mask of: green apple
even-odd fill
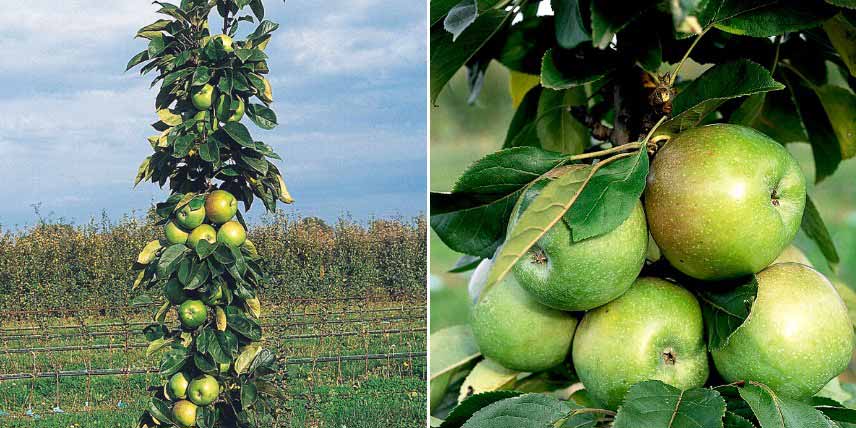
[[[210,132],[216,131],[219,127],[219,122],[215,120],[216,121],[211,121],[209,111],[198,111],[192,118],[198,121],[196,125],[197,132],[201,134],[205,130],[206,126]]]
[[[168,382],[167,387],[169,395],[172,399],[187,399],[187,390],[189,383],[189,379],[187,375],[182,372],[178,372],[171,376]]]
[[[214,101],[215,89],[213,85],[209,84],[205,84],[205,85],[198,87],[192,91],[191,100],[194,107],[198,110],[206,110],[210,109]]]
[[[240,98],[236,99],[237,104],[233,114],[231,108],[232,102],[231,98],[224,95],[221,95],[218,99],[215,111],[216,111],[216,115],[219,120],[225,122],[235,122],[239,121],[243,118],[245,111],[245,102]]]
[[[806,195],[806,180],[797,162],[782,145],[753,129],[736,125],[716,124],[690,129],[671,139],[656,155],[652,163],[644,198],[648,222],[653,237],[667,260],[684,274],[703,280],[731,279],[757,272],[770,264],[793,239],[801,224]]]
[[[240,247],[246,240],[246,232],[243,226],[238,221],[229,221],[221,225],[217,233],[217,241],[230,247]]]
[[[189,329],[194,329],[200,326],[206,321],[208,312],[207,307],[201,300],[187,300],[180,305],[178,309],[179,320],[180,320],[182,326]]]
[[[167,240],[170,244],[185,244],[189,235],[189,233],[184,230],[173,221],[170,221],[164,225],[164,233]]]
[[[205,406],[215,401],[219,394],[220,390],[220,386],[217,380],[213,377],[209,375],[204,375],[191,380],[187,389],[187,394],[190,401],[199,406]]]
[[[175,219],[179,226],[187,230],[191,230],[202,224],[206,215],[204,205],[194,210],[187,204],[175,214]]]
[[[202,297],[202,301],[207,305],[212,306],[222,303],[223,295],[223,290],[222,285],[218,284],[216,285],[211,285],[211,290]]]
[[[845,369],[852,355],[854,345],[853,328],[846,306],[830,281],[812,268],[798,263],[779,263],[771,266],[757,274],[758,292],[748,317],[726,340],[722,346],[711,351],[716,369],[728,382],[741,380],[761,382],[782,396],[799,400],[806,399],[818,392],[826,383]]]
[[[163,291],[165,296],[170,303],[174,305],[179,305],[187,300],[187,296],[184,291],[184,287],[183,286],[178,279],[174,278],[168,281],[164,286]]]
[[[230,53],[234,51],[233,44],[233,39],[229,36],[225,34],[219,34],[212,37],[211,41],[220,40],[223,46],[225,52]]]
[[[648,244],[648,233],[642,204],[637,202],[630,215],[624,222],[608,233],[576,242],[572,241],[571,231],[564,222],[559,222],[537,241],[513,268],[513,273],[518,282],[541,303],[556,309],[568,311],[584,311],[603,305],[623,294],[632,284],[638,275],[644,263]],[[526,200],[533,199],[548,181],[542,180],[531,188],[512,214],[509,229],[515,226]],[[569,192],[576,190],[569,187]]]
[[[804,253],[799,248],[794,245],[788,245],[771,264],[786,263],[799,263],[810,267],[814,267],[814,266]]]
[[[205,206],[206,215],[210,221],[216,224],[221,224],[227,222],[233,218],[237,212],[238,207],[238,203],[235,197],[227,191],[221,190],[215,190],[206,197]]]
[[[186,400],[180,400],[173,405],[173,418],[180,428],[191,428],[195,426],[196,422],[197,406],[191,402]]]
[[[509,369],[530,372],[546,370],[563,362],[568,355],[577,319],[571,314],[550,308],[539,303],[519,285],[512,275],[508,275],[505,279],[486,290],[471,312],[471,327],[477,343],[483,355]]]
[[[193,249],[195,249],[200,240],[204,240],[212,244],[216,242],[216,238],[217,234],[215,229],[210,225],[204,224],[195,228],[190,234],[187,240],[187,246]]]
[[[593,398],[611,410],[617,408],[631,385],[646,380],[658,380],[681,389],[703,386],[709,374],[708,359],[705,343],[701,308],[695,297],[688,291],[679,286],[658,278],[639,278],[626,293],[617,299],[586,314],[578,327],[574,338],[572,356],[574,366],[580,379]]]

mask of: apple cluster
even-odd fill
[[[230,247],[239,247],[246,242],[246,231],[240,222],[233,220],[238,210],[238,200],[230,193],[223,190],[215,190],[206,197],[204,204],[195,208],[189,203],[179,210],[172,219],[164,225],[164,233],[167,241],[171,244],[185,244],[194,250],[200,241],[204,240],[211,244],[219,242]]]
[[[806,180],[796,160],[779,143],[748,127],[719,124],[694,128],[670,139],[651,162],[645,193],[622,224],[606,234],[575,242],[570,228],[561,221],[545,233],[502,281],[484,288],[493,261],[484,259],[471,277],[472,331],[483,355],[509,369],[524,372],[543,371],[569,361],[586,389],[602,407],[616,409],[633,383],[656,379],[683,390],[703,386],[710,380],[762,382],[783,397],[802,400],[810,397],[846,368],[854,348],[853,325],[843,301],[830,280],[803,261],[795,263],[781,253],[794,251],[790,246],[800,226],[806,202]],[[748,277],[758,287],[746,319],[716,345],[710,344],[699,294],[707,292],[724,292],[746,283]],[[510,230],[545,183],[535,183],[518,202],[509,222]],[[644,269],[657,261],[671,269]]]

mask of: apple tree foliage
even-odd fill
[[[207,195],[218,188],[229,192],[249,210],[254,200],[260,200],[268,211],[276,211],[277,201],[292,203],[278,168],[272,161],[281,159],[270,146],[253,138],[247,126],[239,120],[224,121],[241,109],[258,128],[269,130],[277,125],[277,116],[270,107],[273,100],[269,81],[265,77],[269,72],[265,48],[278,24],[265,19],[263,0],[183,0],[176,4],[155,1],[163,18],[140,29],[135,36],[148,41],[148,46],[129,61],[127,70],[141,65],[141,74],[155,74],[152,87],[160,85],[154,105],[158,119],[152,126],[158,133],[148,139],[153,153],[142,162],[134,184],[146,181],[170,188],[170,197],[155,207],[164,224],[187,206],[195,210],[203,206]],[[185,293],[206,297],[221,289],[222,295],[207,301],[208,316],[200,327],[171,329],[166,316],[176,306],[167,301],[156,312],[153,323],[143,330],[150,343],[147,354],[163,353],[159,374],[168,377],[181,371],[196,377],[205,374],[215,377],[222,389],[213,404],[197,407],[195,425],[201,428],[265,426],[259,415],[270,414],[274,399],[282,394],[272,379],[277,370],[274,355],[261,345],[259,290],[266,278],[253,245],[232,246],[203,240],[194,248],[161,240],[149,243],[134,264],[138,274],[133,287],[159,288],[169,281],[178,279]],[[139,426],[178,425],[164,388],[159,385],[139,422]],[[218,95],[207,113],[198,115],[191,101],[194,92],[209,84]],[[237,219],[246,228],[239,209]],[[246,37],[236,38],[242,28]],[[229,39],[216,36],[222,32]]]
[[[464,68],[472,102],[478,99],[488,67],[505,67],[511,71],[511,94],[517,109],[498,150],[473,163],[449,192],[431,193],[431,227],[448,247],[465,255],[451,271],[466,272],[487,257],[495,259],[485,287],[498,283],[551,226],[564,221],[576,241],[608,233],[627,218],[645,189],[650,158],[669,137],[706,123],[723,122],[753,127],[783,144],[802,142],[812,146],[817,184],[834,173],[842,161],[856,156],[856,2],[851,0],[769,1],[704,0],[619,2],[608,0],[430,0],[430,100],[432,104],[453,76]],[[840,427],[856,423],[856,412],[828,398],[805,403],[781,397],[764,385],[749,382],[717,386],[713,377],[706,387],[682,391],[654,380],[633,385],[617,412],[594,407],[583,392],[564,399],[538,393],[557,391],[578,381],[571,367],[528,375],[482,364],[471,332],[463,326],[432,335],[432,409],[445,406],[444,420],[431,419],[435,427],[508,427]],[[709,346],[716,346],[746,319],[758,287],[751,279],[725,293],[701,292]],[[801,229],[816,243],[834,270],[840,258],[816,207],[809,196]],[[518,200],[533,183],[546,178],[552,181],[534,202],[539,208],[508,231],[509,218]],[[568,166],[580,163],[594,164],[582,177]]]

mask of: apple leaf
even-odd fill
[[[148,243],[139,254],[136,261],[139,264],[146,265],[152,262],[155,258],[157,254],[162,248],[162,243],[158,240],[153,240]]]
[[[159,259],[157,268],[158,276],[162,278],[167,278],[176,270],[184,258],[188,249],[186,245],[182,244],[174,244],[166,248]]]
[[[168,338],[161,337],[150,342],[145,352],[146,357],[151,357],[155,353],[160,350],[174,342],[175,340],[174,338],[166,339]]]
[[[165,422],[174,423],[172,416],[172,412],[168,403],[156,397],[152,397],[147,410],[151,416],[155,418],[160,421]]]
[[[459,391],[458,402],[462,402],[471,395],[498,390],[511,386],[521,373],[520,372],[508,369],[489,359],[484,359],[478,363],[469,373],[462,384]]]
[[[189,359],[190,355],[185,348],[172,348],[164,357],[161,363],[159,373],[164,376],[169,376],[181,370],[187,360]]]
[[[614,0],[600,0],[591,2],[591,21],[593,45],[600,49],[606,48],[612,40],[613,36],[648,9],[658,2],[647,0],[632,2],[625,2]]]
[[[542,89],[538,104],[537,119],[534,123],[537,133],[538,139],[541,143],[541,147],[547,150],[569,154],[579,154],[590,144],[590,137],[588,128],[571,116],[569,110],[571,106],[586,104],[586,96],[584,87],[579,86],[561,91]]]
[[[801,226],[806,235],[816,243],[829,263],[834,265],[840,262],[840,258],[834,243],[828,230],[817,208],[811,198],[807,195]]]
[[[565,160],[565,156],[559,153],[543,150],[539,148],[526,146],[502,150],[488,155],[472,164],[458,180],[453,188],[453,192],[464,192],[494,194],[504,194],[513,193],[560,164]]]
[[[833,46],[839,54],[846,65],[851,75],[856,77],[856,24],[847,20],[843,15],[839,15],[834,18],[827,21],[822,25]]]
[[[718,65],[708,70],[691,83],[674,98],[673,105],[673,117],[661,125],[658,131],[675,134],[699,125],[706,116],[711,113],[728,100],[744,96],[783,89],[786,87],[773,79],[769,71],[760,65],[746,59],[742,59],[734,62]]]
[[[517,391],[494,391],[492,392],[483,393],[472,395],[463,401],[451,411],[446,419],[440,424],[440,428],[459,428],[477,411],[489,405],[499,401],[520,396],[524,394]]]
[[[478,410],[463,424],[461,428],[536,428],[551,427],[570,413],[570,408],[566,403],[553,396],[541,394],[525,394],[492,403]]]
[[[244,147],[254,148],[255,144],[246,126],[238,122],[227,122],[222,129],[235,142]]]
[[[559,45],[565,49],[572,49],[584,42],[591,40],[591,36],[585,25],[581,12],[579,0],[551,0],[551,4],[555,15],[555,27],[556,39]]]
[[[454,6],[449,10],[443,23],[445,30],[452,34],[453,43],[461,33],[470,25],[474,22],[478,16],[478,5],[477,0],[461,0],[458,4]]]
[[[792,83],[792,79],[786,76],[785,80],[796,104],[800,118],[806,130],[812,150],[815,166],[815,179],[817,183],[832,175],[837,169],[842,160],[843,151],[839,142],[832,124],[817,93],[799,83]]]
[[[458,70],[463,66],[484,46],[490,41],[493,37],[506,23],[513,14],[503,10],[490,10],[481,14],[453,41],[453,35],[440,25],[431,26],[430,42],[431,46],[430,63],[430,102],[435,102],[441,91]]]
[[[755,428],[754,424],[748,420],[730,411],[726,411],[725,418],[724,416],[723,423],[724,423],[723,428]]]
[[[719,428],[723,426],[722,419],[725,415],[726,403],[717,391],[705,388],[695,388],[683,391],[659,381],[645,381],[632,386],[627,393],[615,419],[614,428],[658,427],[671,428]]]
[[[543,56],[541,72],[541,83],[544,87],[557,90],[580,86],[597,81],[606,77],[616,69],[616,59],[613,52],[597,50],[590,48],[578,48],[573,50],[557,49],[549,49]]]
[[[495,263],[489,274],[484,292],[500,281],[537,241],[562,219],[564,215],[576,201],[580,193],[599,168],[586,168],[571,166],[562,171],[556,173],[561,175],[549,182],[522,213],[510,231],[507,239],[495,259]]]
[[[715,18],[717,29],[733,34],[756,37],[771,37],[785,33],[794,32],[818,26],[835,14],[837,9],[819,2],[811,2],[796,0],[782,0],[778,1],[760,0],[744,1],[728,0],[710,1],[710,6],[717,6],[716,2],[722,5]]]
[[[275,112],[271,109],[263,105],[254,103],[248,105],[247,112],[251,120],[258,126],[263,129],[269,130],[275,128],[277,125],[277,118]]]
[[[837,139],[841,157],[843,159],[848,159],[856,155],[856,119],[856,96],[848,90],[838,86],[830,85],[823,85],[814,89],[827,115],[830,124]]]
[[[850,427],[850,424],[856,424],[856,410],[845,407],[836,401],[828,398],[816,396],[812,398],[812,403],[816,409],[823,413],[827,417],[832,420],[838,422],[843,422],[845,427]]]
[[[430,335],[430,353],[432,357],[430,363],[430,380],[434,380],[443,375],[461,368],[471,363],[481,355],[469,325],[459,325],[440,330]]]
[[[246,373],[250,365],[262,349],[260,344],[256,343],[252,343],[245,346],[237,358],[234,363],[234,369],[237,374],[241,374]]]
[[[758,291],[757,279],[753,275],[749,281],[741,285],[726,291],[712,291],[705,289],[698,292],[708,339],[708,347],[715,350],[724,344],[729,336],[743,323],[749,315]]]
[[[526,146],[540,147],[541,144],[538,138],[536,126],[538,115],[538,107],[542,89],[541,85],[536,85],[525,94],[517,108],[509,126],[503,146],[503,148]]]
[[[200,406],[197,410],[196,421],[196,425],[200,428],[214,428],[216,421],[217,414],[215,408],[211,408],[211,406]]]
[[[642,149],[632,156],[625,157],[612,162],[599,169],[591,178],[571,208],[565,213],[564,218],[571,230],[573,242],[577,242],[607,233],[622,224],[633,212],[645,187],[649,166],[649,160],[646,149]]]
[[[803,428],[807,427],[820,428],[838,428],[838,426],[822,413],[807,403],[778,396],[768,387],[759,383],[751,382],[739,389],[740,396],[748,403],[762,428]]]

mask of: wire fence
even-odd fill
[[[276,380],[288,394],[270,424],[277,427],[328,426],[364,415],[378,424],[368,426],[423,427],[426,396],[426,309],[424,298],[373,296],[322,299],[294,299],[269,308],[262,316],[266,345],[277,354],[281,368]],[[38,311],[0,311],[0,422],[42,421],[74,414],[136,414],[142,409],[149,395],[148,387],[162,385],[163,379],[156,373],[160,355],[146,357],[147,342],[142,332],[158,305],[147,304],[116,307],[85,307]],[[172,329],[179,326],[172,312],[166,322]]]

